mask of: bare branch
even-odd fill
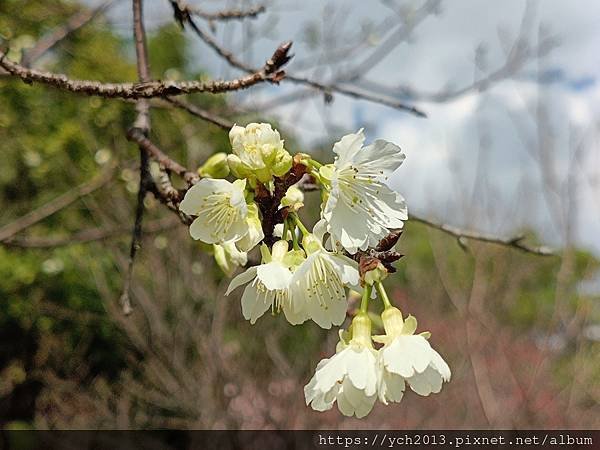
[[[260,5],[243,10],[241,9],[231,9],[223,11],[211,12],[207,12],[199,8],[183,4],[183,2],[176,0],[170,0],[171,4],[173,5],[174,11],[179,11],[200,17],[203,19],[211,21],[219,21],[238,20],[248,18],[254,18],[266,11],[265,5]]]
[[[158,162],[164,168],[181,176],[190,186],[196,183],[200,178],[197,173],[189,170],[169,157],[151,141],[138,129],[133,128],[128,131],[128,139],[136,143],[147,152],[150,154],[151,158]]]
[[[47,35],[39,40],[33,48],[24,53],[21,63],[24,67],[29,67],[60,42],[74,32],[78,30],[87,24],[110,7],[114,0],[109,0],[90,10],[86,9],[74,15],[62,26],[57,28]]]
[[[37,236],[12,237],[0,243],[3,245],[11,247],[26,248],[54,248],[100,241],[123,235],[131,231],[129,226],[119,226],[108,228],[92,228],[79,231],[68,236],[45,236],[41,237]],[[150,222],[142,229],[142,234],[148,234],[155,233],[170,229],[179,224],[179,221],[174,220],[172,217],[161,219]]]
[[[149,170],[149,154],[143,147],[139,145],[140,159],[140,175],[134,224],[131,241],[129,259],[122,294],[120,299],[124,314],[129,315],[132,311],[129,291],[133,274],[133,266],[137,252],[141,245],[141,240],[143,217],[145,211],[144,202],[149,185],[152,181]],[[137,69],[139,81],[143,83],[150,81],[150,72],[145,30],[143,20],[143,0],[133,0],[133,22]],[[146,137],[150,131],[150,107],[148,99],[139,99],[136,106],[137,116],[133,128]]]
[[[91,193],[104,186],[112,180],[113,170],[113,166],[92,180],[68,191],[55,199],[8,224],[0,228],[0,242],[6,241],[16,234],[38,223],[44,219],[60,211],[79,199]]]
[[[240,78],[232,80],[192,81],[161,81],[157,80],[133,83],[105,83],[88,80],[73,80],[64,75],[30,69],[8,59],[3,51],[0,51],[0,67],[4,68],[10,75],[17,77],[28,84],[38,82],[63,90],[84,95],[112,98],[137,99],[172,96],[204,92],[216,94],[244,89],[263,82],[269,82],[277,84],[285,77],[285,72],[279,69],[289,60],[287,53],[291,44],[286,42],[279,47],[261,70]]]
[[[397,109],[405,111],[420,117],[426,117],[425,113],[414,106],[406,104],[396,99],[371,93],[354,86],[337,84],[325,84],[305,77],[287,74],[285,79],[289,81],[316,89],[330,96],[333,91],[344,95],[377,103]],[[203,41],[232,66],[241,70],[247,73],[254,73],[255,69],[249,66],[236,58],[234,54],[220,45],[210,34],[199,27],[187,11],[187,9],[179,10],[176,8],[182,8],[181,2],[171,2],[176,19],[182,24],[188,23],[192,29]],[[291,57],[287,57],[287,52],[290,48],[286,48],[286,62]]]
[[[182,101],[182,100],[170,97],[163,99],[168,103],[176,107],[184,110],[191,114],[204,120],[220,127],[223,129],[228,130],[232,128],[234,124],[228,120],[215,115],[196,106],[187,102]]]
[[[422,223],[432,228],[438,229],[459,239],[459,243],[465,239],[470,239],[500,245],[511,247],[525,252],[543,256],[557,256],[557,253],[551,248],[544,246],[534,246],[523,243],[524,237],[522,235],[506,238],[474,231],[466,230],[447,224],[440,224],[424,218],[412,215],[409,220]]]

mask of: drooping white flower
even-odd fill
[[[294,274],[294,280],[298,285],[300,291],[306,300],[306,309],[310,318],[322,328],[329,329],[333,325],[341,325],[346,316],[347,300],[345,286],[356,286],[359,282],[359,275],[356,262],[343,255],[327,251],[321,244],[321,240],[312,233],[303,237],[303,246],[308,256],[297,269]]]
[[[320,170],[321,177],[329,184],[328,198],[321,216],[327,221],[327,229],[335,242],[341,244],[350,254],[375,246],[379,240],[388,234],[388,230],[402,228],[404,220],[408,218],[406,205],[402,196],[388,187],[385,182],[390,174],[401,165],[405,157],[400,148],[392,143],[382,140],[378,140],[363,148],[365,137],[361,128],[357,133],[346,135],[334,145],[333,150],[337,155],[333,165],[323,166]]]
[[[229,136],[234,155],[228,155],[228,161],[232,172],[239,178],[255,178],[264,183],[270,180],[273,175],[282,176],[292,167],[292,157],[285,149],[278,131],[273,129],[269,123],[251,123],[244,127],[234,125],[230,131]]]
[[[197,216],[191,225],[189,231],[192,238],[211,244],[221,244],[228,241],[237,241],[248,233],[248,226],[246,219],[248,211],[244,194],[245,180],[238,180],[231,184],[228,180],[204,178],[189,189],[179,207],[183,213],[193,216]]]
[[[229,295],[233,290],[242,285],[247,284],[241,299],[243,316],[253,324],[269,309],[276,311],[282,310],[287,320],[293,325],[302,323],[307,320],[304,298],[299,294],[296,283],[292,282],[293,275],[290,269],[296,266],[302,257],[297,251],[288,252],[288,242],[282,240],[275,243],[270,254],[266,246],[261,247],[264,263],[258,266],[254,266],[234,278],[231,282],[225,295]]]
[[[401,313],[397,308],[391,307],[386,309],[382,315],[386,335],[373,337],[375,341],[385,344],[379,351],[379,361],[380,369],[378,390],[380,400],[385,404],[389,401],[400,402],[406,382],[413,391],[420,395],[425,396],[440,392],[443,382],[449,381],[451,377],[450,369],[439,353],[432,348],[427,339],[430,334],[426,332],[414,336],[417,325],[416,319],[412,315],[403,321]]]
[[[330,410],[335,402],[342,414],[359,418],[366,416],[372,409],[377,397],[377,352],[373,349],[370,336],[371,322],[366,313],[361,313],[354,318],[352,324],[352,338],[347,344],[340,333],[341,340],[338,345],[337,352],[333,357],[321,360],[318,364],[314,375],[304,389],[306,404],[318,411]]]

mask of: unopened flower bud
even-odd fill
[[[227,155],[225,153],[221,152],[213,155],[206,160],[206,161],[198,170],[199,175],[206,178],[226,178],[229,174],[230,170],[227,159]]]

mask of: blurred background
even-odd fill
[[[408,199],[409,211],[429,220],[502,237],[523,236],[526,242],[555,248],[558,256],[538,256],[507,247],[454,237],[418,222],[409,221],[398,247],[405,256],[387,283],[396,306],[418,318],[420,330],[432,330],[431,342],[450,364],[454,378],[439,394],[424,398],[408,391],[400,405],[377,406],[365,420],[344,418],[336,409],[320,414],[304,406],[303,388],[320,359],[333,353],[338,332],[322,330],[312,323],[291,327],[282,317],[264,316],[253,327],[241,317],[238,294],[223,297],[229,281],[171,212],[148,196],[142,246],[136,261],[132,285],[133,314],[125,317],[118,302],[126,270],[138,183],[138,149],[124,138],[136,115],[131,103],[79,96],[38,85],[29,86],[0,73],[0,424],[4,428],[253,428],[600,428],[600,89],[599,83],[600,3],[591,0],[505,1],[448,0],[306,1],[268,0],[264,3],[189,0],[204,13],[265,5],[256,17],[228,21],[195,19],[202,30],[249,67],[260,67],[280,42],[293,39],[295,56],[285,71],[305,82],[285,80],[278,86],[265,84],[232,95],[189,95],[188,102],[232,122],[269,121],[278,127],[290,152],[310,152],[325,162],[332,161],[331,144],[343,135],[364,127],[369,141],[382,137],[400,145],[408,157],[390,183]],[[1,0],[0,37],[15,61],[82,79],[129,82],[136,79],[130,1]],[[168,0],[144,1],[152,75],[159,79],[230,78],[241,75],[195,34],[176,25]],[[211,153],[229,150],[227,131],[167,104],[152,108],[152,140],[187,167],[196,167]],[[319,195],[307,193],[306,217],[315,219]],[[427,112],[425,119],[393,106],[400,101]]]

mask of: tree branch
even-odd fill
[[[29,67],[57,44],[73,33],[87,24],[100,14],[108,9],[115,0],[109,0],[90,10],[86,9],[74,15],[62,26],[53,30],[53,31],[39,40],[34,47],[24,53],[21,63],[24,67]]]
[[[95,178],[77,187],[46,203],[42,206],[6,225],[0,228],[0,242],[6,241],[16,234],[38,223],[48,217],[65,208],[77,200],[89,194],[102,187],[112,180],[113,169],[112,167]]]
[[[214,21],[216,20],[221,21],[236,20],[248,18],[254,18],[266,11],[265,5],[260,5],[243,10],[239,9],[231,9],[223,11],[213,12],[207,12],[199,8],[183,4],[183,2],[176,0],[170,0],[175,10],[184,11],[188,14],[194,15],[210,21]]]
[[[162,81],[158,80],[134,83],[105,83],[88,80],[73,80],[64,75],[30,69],[8,59],[3,51],[0,51],[0,67],[4,68],[10,75],[17,77],[28,84],[36,82],[48,85],[55,88],[79,94],[109,98],[137,99],[172,96],[204,92],[213,94],[241,90],[266,81],[277,84],[285,77],[285,72],[280,70],[290,59],[287,54],[292,43],[285,43],[280,46],[260,70],[243,77],[232,80],[192,81]]]
[[[209,112],[199,108],[192,104],[172,97],[168,97],[163,100],[171,105],[184,110],[193,116],[198,117],[219,127],[225,130],[229,130],[234,126],[233,122],[213,114]]]
[[[305,77],[287,74],[285,79],[294,83],[308,86],[328,94],[335,92],[358,99],[366,100],[408,112],[421,117],[426,117],[425,113],[414,106],[406,104],[395,99],[370,93],[353,86],[348,86],[333,84],[325,84]],[[256,70],[234,57],[232,52],[223,47],[208,33],[198,26],[189,13],[187,7],[180,1],[171,1],[174,11],[174,16],[183,28],[187,23],[198,36],[202,40],[233,67],[237,68],[247,73],[252,73]]]
[[[523,242],[524,238],[522,235],[511,237],[499,237],[494,235],[482,233],[474,231],[466,230],[447,224],[440,224],[418,216],[411,215],[409,220],[422,223],[432,228],[437,229],[453,236],[460,240],[469,239],[500,245],[511,247],[525,252],[543,256],[557,256],[557,253],[552,249],[546,246],[533,246]]]
[[[129,259],[122,292],[120,299],[124,314],[128,315],[132,312],[130,296],[130,289],[133,272],[133,266],[137,252],[141,245],[142,226],[145,209],[144,202],[148,188],[152,180],[149,170],[149,153],[140,144],[139,148],[140,158],[140,175],[134,224],[131,241]],[[143,20],[143,0],[133,0],[132,4],[133,10],[133,23],[138,79],[143,83],[150,81],[150,72],[145,30]],[[137,117],[132,128],[144,136],[148,136],[150,129],[150,107],[148,99],[139,99],[136,105]]]
[[[175,173],[183,178],[188,184],[190,186],[196,183],[200,178],[197,173],[189,170],[188,169],[169,157],[151,141],[137,128],[133,128],[128,131],[128,140],[135,142],[148,153],[156,161],[163,167],[168,170]]]
[[[130,226],[119,226],[108,228],[92,228],[76,232],[68,236],[45,236],[41,237],[35,236],[13,237],[1,242],[2,245],[11,247],[37,249],[54,248],[87,243],[105,240],[114,237],[123,235],[130,231]],[[169,229],[178,224],[172,217],[161,219],[150,222],[142,229],[142,234],[147,234],[159,232]]]

